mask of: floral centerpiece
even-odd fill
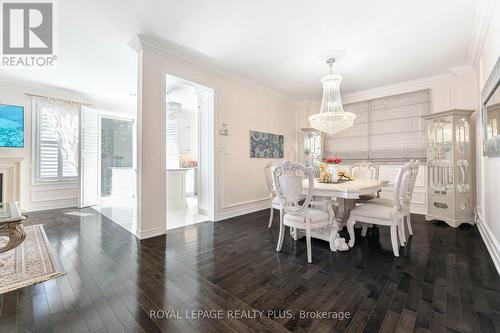
[[[342,159],[338,158],[330,158],[332,157],[325,159],[325,162],[328,166],[328,171],[331,176],[331,181],[333,182],[337,182],[338,180],[338,176],[337,171],[338,173],[338,167],[336,167],[342,163]]]
[[[342,159],[338,158],[328,158],[324,160],[325,163],[331,165],[337,165],[342,163]]]
[[[342,159],[338,158],[326,158],[328,159],[324,159],[323,163],[321,163],[320,168],[320,180],[324,182],[336,182],[338,181],[337,166],[342,163]]]

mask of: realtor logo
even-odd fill
[[[54,52],[54,20],[55,18],[53,1],[49,0],[34,2],[28,2],[12,1],[7,0],[2,2],[2,49],[3,53],[2,60],[2,66],[13,67],[21,66],[26,67],[53,67],[57,58]]]
[[[5,2],[2,9],[3,15],[3,55],[34,54],[53,54],[53,3],[27,3]]]

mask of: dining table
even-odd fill
[[[332,200],[333,208],[335,219],[331,225],[318,229],[311,230],[311,237],[328,241],[332,227],[337,235],[334,250],[347,251],[349,247],[344,239],[337,233],[347,222],[351,210],[356,207],[356,199],[363,195],[377,194],[384,187],[389,185],[389,181],[383,180],[359,179],[349,180],[345,180],[327,183],[321,182],[317,179],[314,179],[313,190],[313,196],[315,201],[320,201],[326,199]],[[304,236],[304,232],[292,229],[290,234],[294,239],[298,239]],[[306,195],[309,191],[309,180],[304,180],[302,190],[302,194]]]
[[[25,218],[21,214],[16,202],[0,202],[0,237],[5,237],[8,239],[5,241],[0,241],[0,253],[8,251],[17,247],[25,240],[26,234],[24,230],[22,223]],[[1,262],[0,266],[2,266]]]

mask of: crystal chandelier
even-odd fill
[[[322,78],[321,81],[323,88],[323,95],[321,108],[319,113],[312,115],[308,119],[312,127],[330,135],[337,133],[347,128],[352,126],[356,116],[354,113],[344,111],[341,100],[340,91],[339,89],[342,78],[340,75],[332,73],[332,67],[335,61],[335,58],[329,58],[326,62],[330,68],[330,73]]]

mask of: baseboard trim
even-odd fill
[[[25,209],[29,212],[48,210],[57,209],[72,208],[77,207],[77,199],[75,198],[71,198],[69,199],[62,199],[41,201],[31,202],[31,204]]]
[[[234,206],[230,209],[225,209],[217,215],[216,221],[220,221],[231,218],[243,215],[270,208],[271,206],[271,202],[269,198],[263,198],[265,199],[257,200],[253,201],[246,204],[241,204],[237,206]]]
[[[166,234],[166,228],[164,227],[157,227],[155,228],[154,228],[143,230],[136,229],[135,236],[140,240],[142,240],[159,236]]]
[[[477,222],[478,229],[485,245],[496,268],[499,275],[500,275],[500,245],[495,238],[488,225],[484,221],[482,216],[478,211],[477,216],[478,221]]]

